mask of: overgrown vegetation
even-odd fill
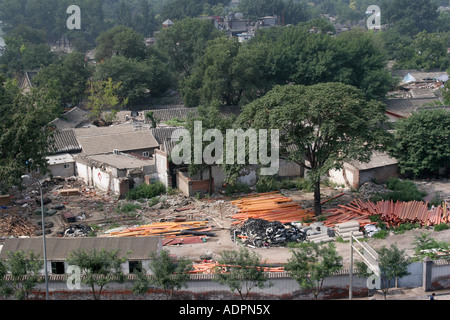
[[[383,200],[404,201],[422,201],[423,197],[427,196],[427,193],[418,189],[414,182],[409,180],[403,180],[396,178],[391,178],[386,181],[387,188],[390,192],[383,193],[377,192],[372,198],[371,196],[371,201],[375,202]]]
[[[434,260],[437,259],[449,259],[450,255],[444,256],[440,256],[439,252],[448,251],[450,248],[450,243],[443,241],[437,241],[436,239],[432,238],[430,234],[422,233],[416,237],[413,243],[415,246],[415,254],[416,258],[414,260],[422,261],[426,256]]]
[[[150,199],[155,197],[166,192],[166,188],[164,184],[163,183],[159,181],[155,181],[154,183],[148,184],[144,183],[137,186],[129,190],[126,195],[126,199],[129,200]]]

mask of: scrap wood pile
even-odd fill
[[[227,272],[227,267],[231,267],[231,265],[221,264],[220,265],[218,261],[206,260],[208,261],[204,261],[192,264],[192,270],[187,273],[196,274],[210,274],[214,273],[218,271],[223,272]],[[264,272],[284,272],[286,268],[282,267],[265,267],[263,266],[259,268],[262,268]]]
[[[7,236],[33,236],[36,230],[36,228],[29,219],[19,217],[18,215],[9,215],[0,218],[0,235]]]
[[[247,196],[238,200],[231,201],[231,203],[238,207],[239,211],[233,215],[233,219],[238,219],[232,224],[237,224],[242,223],[250,218],[267,220],[268,221],[279,221],[283,223],[295,222],[299,221],[310,220],[314,218],[314,212],[308,209],[301,208],[300,204],[295,202],[288,197],[284,196],[277,192],[269,192],[260,194]]]
[[[119,231],[110,232],[110,236],[115,237],[126,237],[149,236],[161,236],[163,239],[163,245],[186,244],[197,243],[205,241],[208,236],[214,236],[215,234],[211,232],[212,228],[208,226],[208,221],[186,221],[182,222],[161,222],[127,228]]]
[[[356,199],[347,205],[339,205],[338,208],[323,210],[326,212],[331,213],[323,223],[327,226],[333,227],[337,224],[352,221],[358,221],[361,227],[372,223],[369,216],[379,215],[381,220],[389,227],[394,227],[407,222],[414,223],[418,223],[422,226],[430,226],[450,222],[450,206],[444,202],[443,204],[429,210],[428,204],[420,201],[412,201],[406,202],[400,201],[394,202],[391,200],[383,200],[375,203],[370,201],[363,202],[361,199]]]

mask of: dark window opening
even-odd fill
[[[54,274],[63,274],[65,273],[65,269],[64,262],[51,262],[52,272]]]
[[[129,261],[129,273],[134,273],[135,271],[140,272],[142,271],[142,261]]]

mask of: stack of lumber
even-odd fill
[[[227,267],[232,266],[230,265],[220,264],[216,261],[203,261],[201,262],[192,264],[192,270],[188,273],[195,274],[208,274],[215,273],[217,269],[218,270],[222,272],[226,272]],[[283,272],[285,271],[284,267],[261,267],[264,272]]]
[[[362,238],[364,237],[364,233],[360,231],[360,224],[359,222],[354,220],[355,221],[351,221],[342,223],[336,225],[335,228],[336,235],[343,238],[343,240],[349,240],[352,232],[355,238]]]
[[[20,217],[16,215],[9,215],[0,219],[0,235],[7,236],[33,236],[36,229],[36,227],[32,224],[30,220]]]
[[[404,202],[400,201],[394,202],[391,200],[383,200],[375,203],[370,201],[363,201],[359,199],[355,199],[349,205],[340,205],[336,208],[325,210],[323,211],[330,214],[324,222],[325,226],[335,227],[337,224],[352,221],[357,221],[361,227],[372,223],[369,218],[374,215],[379,215],[381,220],[389,227],[395,227],[403,223],[418,223],[422,226],[430,226],[450,222],[450,206],[446,202],[430,210],[428,208],[428,204],[421,201],[414,201]]]
[[[231,203],[238,207],[239,211],[232,217],[238,220],[232,224],[237,224],[245,221],[250,218],[267,220],[268,221],[279,221],[282,223],[310,220],[314,217],[314,212],[310,210],[301,208],[300,204],[293,201],[288,197],[284,196],[277,192],[272,192],[268,193],[264,193],[256,195],[251,195],[235,201],[231,201]]]
[[[184,222],[161,222],[127,228],[109,233],[111,237],[127,237],[150,236],[161,236],[163,239],[163,245],[176,244],[196,243],[203,242],[207,236],[215,235],[209,232],[212,228],[207,226],[208,221],[186,221]]]

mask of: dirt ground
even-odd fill
[[[140,208],[129,213],[124,213],[117,210],[128,201],[87,189],[79,179],[63,179],[53,183],[47,183],[45,188],[45,196],[52,201],[44,207],[51,208],[57,205],[64,204],[64,209],[51,216],[46,218],[46,222],[52,222],[53,226],[45,233],[50,237],[59,236],[68,236],[64,233],[70,226],[85,225],[92,227],[96,232],[97,236],[108,236],[108,230],[115,228],[123,228],[135,225],[185,218],[189,220],[208,220],[213,227],[214,237],[209,237],[206,242],[195,244],[187,244],[175,246],[164,246],[172,254],[194,260],[200,260],[200,256],[209,255],[217,259],[222,250],[233,250],[238,248],[238,244],[232,241],[230,228],[233,221],[232,216],[237,210],[229,201],[237,198],[227,198],[222,193],[206,199],[189,198],[179,193],[168,196],[163,196],[158,204],[150,207],[148,202],[131,202]],[[428,229],[422,228],[405,232],[404,234],[391,234],[385,239],[368,239],[367,243],[374,248],[389,246],[394,243],[401,249],[405,250],[408,255],[413,256],[415,237],[423,233],[431,234],[438,241],[450,242],[450,229],[438,232]],[[335,207],[339,204],[346,204],[356,198],[366,199],[370,197],[372,188],[364,188],[357,193],[330,187],[326,187],[321,190],[323,200],[345,192],[345,195],[326,203],[323,209]],[[291,249],[280,247],[269,247],[267,248],[249,248],[261,255],[263,262],[275,264],[284,264],[291,256]],[[2,210],[3,215],[17,214],[28,218],[38,230],[41,216],[31,213],[40,207],[36,200],[23,203],[13,205],[6,210]],[[428,197],[432,197],[435,193],[439,193],[444,199],[450,199],[450,179],[435,181],[416,181],[417,185],[428,193]],[[313,202],[313,194],[303,192],[299,190],[282,190],[283,194],[300,203],[303,208],[312,208]],[[350,243],[342,243],[334,241],[337,251],[343,258],[344,268],[348,267],[350,262]],[[33,199],[38,199],[38,193],[30,186],[27,190],[14,193],[14,200]],[[80,194],[71,196],[63,196],[58,193],[60,189],[79,188]],[[71,212],[78,218],[76,223],[68,223],[61,218],[62,212]],[[80,219],[85,212],[86,220]],[[189,208],[189,210],[178,210]]]

